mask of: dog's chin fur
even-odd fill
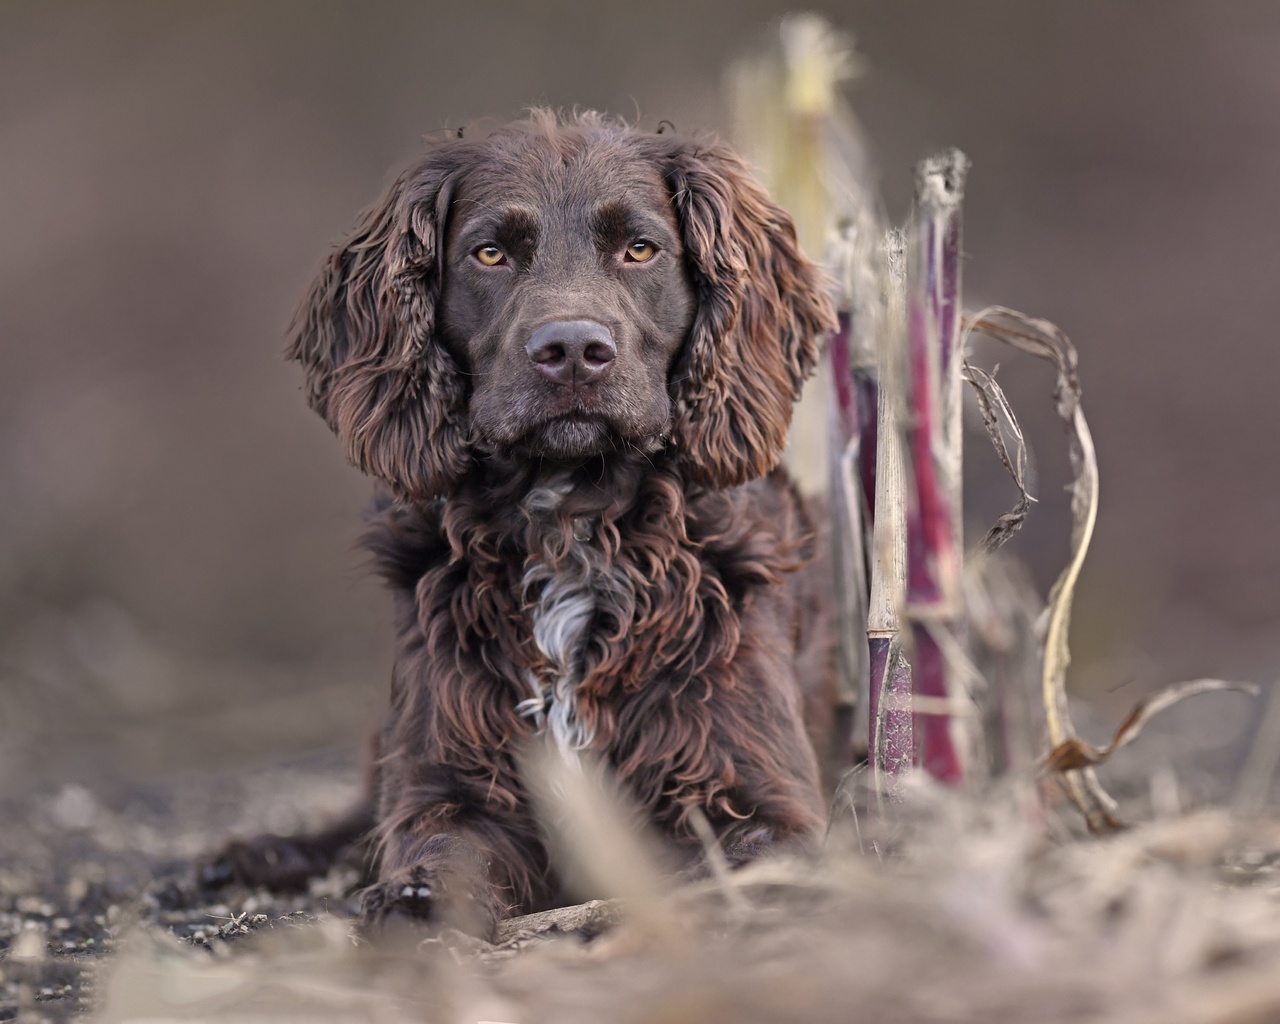
[[[624,434],[602,419],[572,415],[549,420],[530,431],[514,446],[515,450],[537,457],[563,462],[573,462],[627,451],[654,452],[662,447],[664,435],[660,432],[636,436]]]

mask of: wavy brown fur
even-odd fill
[[[652,134],[589,113],[564,122],[538,113],[479,140],[442,140],[402,176],[326,263],[296,318],[289,355],[304,365],[309,399],[338,435],[352,461],[382,483],[366,540],[396,599],[397,654],[390,706],[377,763],[378,882],[365,893],[369,917],[448,915],[481,932],[505,912],[543,908],[561,898],[519,769],[521,752],[540,727],[528,711],[530,684],[554,669],[533,635],[542,587],[573,561],[577,582],[608,579],[583,597],[591,616],[574,649],[572,706],[588,751],[608,765],[655,827],[678,849],[697,850],[690,815],[700,810],[726,846],[744,850],[812,836],[823,824],[823,803],[802,704],[830,683],[830,647],[815,607],[811,525],[779,462],[793,405],[834,320],[822,279],[799,251],[790,221],[724,147],[690,138]],[[537,327],[587,320],[617,350],[598,377],[551,380],[528,346]],[[627,239],[644,236],[658,252],[642,269],[625,258]],[[552,507],[532,509],[528,496],[552,477],[558,482]],[[475,263],[476,240],[503,248],[499,266]],[[255,875],[242,847],[233,874],[270,882],[269,870]]]
[[[706,814],[727,846],[767,836],[778,841],[811,835],[823,822],[813,754],[802,729],[801,694],[794,681],[794,651],[809,637],[783,578],[796,568],[796,537],[806,524],[782,478],[723,493],[688,489],[672,466],[640,470],[634,504],[604,506],[599,534],[607,560],[635,585],[635,605],[602,611],[579,691],[594,728],[593,749],[600,751],[653,823],[676,843],[696,844],[688,815],[696,807]],[[495,517],[492,508],[510,508],[530,481],[512,466],[513,478],[499,487],[479,477],[465,481],[443,509],[389,502],[379,510],[368,540],[397,596],[398,661],[384,750],[380,833],[386,845],[384,869],[414,859],[415,843],[436,832],[462,832],[490,852],[497,880],[523,910],[543,907],[555,896],[517,765],[522,743],[533,735],[533,726],[515,710],[526,692],[522,679],[538,662],[521,596],[523,567],[546,542],[533,523]]]

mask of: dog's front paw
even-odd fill
[[[361,892],[361,912],[366,925],[376,927],[395,916],[422,923],[438,923],[442,907],[438,895],[439,881],[434,872],[419,865],[398,872],[391,878],[367,887]]]
[[[457,873],[429,863],[418,863],[399,870],[387,878],[364,889],[361,895],[361,913],[366,930],[376,932],[398,921],[422,925],[434,930],[452,928],[483,939],[489,939],[494,933],[498,916],[492,889],[486,880],[469,877],[456,877]]]

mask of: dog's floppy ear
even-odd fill
[[[379,202],[366,212],[349,238],[331,253],[294,316],[286,355],[304,366],[308,401],[337,434],[349,459],[362,470],[389,483],[401,496],[422,500],[447,492],[469,464],[464,382],[452,358],[435,337],[435,311],[441,288],[439,256],[450,199],[453,162],[443,147],[401,175]]]
[[[685,348],[672,371],[674,412],[672,442],[689,477],[708,486],[727,487],[761,477],[781,459],[793,408],[804,382],[816,366],[825,334],[835,329],[835,313],[823,275],[800,251],[791,218],[769,198],[739,158],[723,146],[684,141],[666,155],[665,175],[680,226],[685,255],[699,303]]]

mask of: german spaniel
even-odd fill
[[[232,843],[205,871],[206,879],[289,887],[326,868],[345,845],[371,834],[377,853],[362,909],[370,922],[392,915],[458,923],[484,935],[500,917],[552,907],[564,899],[521,773],[522,751],[541,733],[564,752],[604,765],[673,850],[695,860],[700,849],[690,818],[701,811],[734,862],[776,843],[812,838],[826,821],[815,742],[806,731],[806,693],[818,703],[832,680],[831,642],[821,623],[811,521],[779,463],[794,403],[835,320],[824,279],[799,250],[791,221],[723,145],[670,133],[650,133],[591,113],[564,120],[540,111],[484,137],[434,141],[326,260],[295,318],[288,355],[304,367],[308,401],[336,433],[348,458],[378,482],[366,543],[395,596],[397,648],[389,711],[379,737],[369,805],[320,834]]]

